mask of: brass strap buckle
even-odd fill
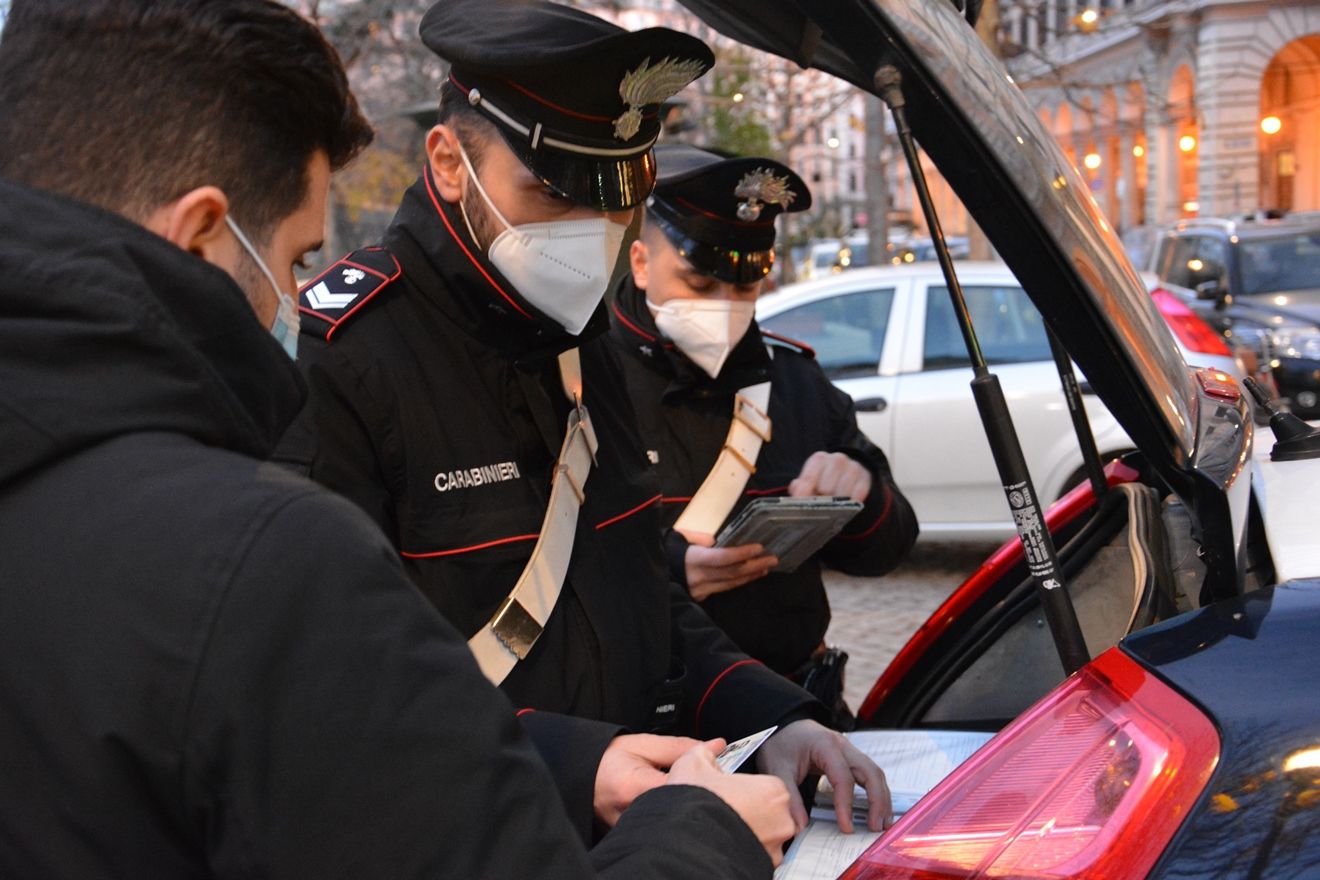
[[[512,594],[506,598],[489,623],[490,628],[500,642],[520,659],[525,659],[544,629]]]

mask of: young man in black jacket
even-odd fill
[[[663,521],[670,572],[740,647],[776,671],[803,680],[825,652],[823,640],[831,616],[821,577],[822,563],[854,575],[881,575],[898,564],[911,548],[919,531],[913,511],[892,479],[884,454],[860,432],[850,398],[832,385],[806,347],[761,331],[754,319],[755,303],[774,261],[775,220],[782,212],[806,210],[812,200],[806,184],[792,170],[770,159],[721,157],[689,146],[657,148],[658,184],[646,207],[641,238],[630,246],[631,272],[621,280],[613,298],[611,333],[663,491]],[[712,547],[720,527],[755,497],[845,496],[864,505],[851,521],[814,556],[790,572],[775,571],[778,561],[757,545]]]
[[[647,465],[629,397],[604,334],[609,325],[602,300],[632,212],[652,190],[660,104],[708,69],[714,57],[698,39],[660,27],[630,33],[587,13],[541,0],[440,0],[420,23],[423,42],[452,65],[441,93],[440,122],[426,135],[427,162],[379,245],[354,252],[303,289],[303,366],[312,392],[307,409],[281,445],[280,455],[363,507],[387,533],[417,585],[467,639],[484,671],[525,711],[521,718],[556,775],[579,830],[609,825],[646,782],[665,740],[615,737],[619,724],[640,731],[735,738],[779,726],[755,757],[760,768],[796,785],[814,768],[835,782],[842,827],[852,828],[847,795],[856,779],[870,790],[873,828],[888,815],[888,794],[879,767],[819,722],[824,707],[738,650],[668,576],[659,539],[659,488]],[[804,804],[794,797],[795,818],[806,822]]]
[[[103,877],[517,877],[765,877],[792,825],[785,785],[771,776],[728,776],[714,765],[711,742],[677,756],[662,785],[641,796],[590,855],[573,830],[551,778],[502,696],[482,678],[468,648],[408,581],[388,541],[357,507],[263,460],[303,402],[304,388],[290,356],[297,341],[293,265],[321,242],[329,175],[371,139],[336,56],[312,26],[271,0],[16,0],[0,42],[0,460],[0,875],[6,878]]]

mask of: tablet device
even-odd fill
[[[773,571],[792,572],[815,553],[840,531],[862,508],[863,504],[846,497],[775,497],[755,499],[739,512],[717,536],[715,547],[761,544],[768,554],[778,557],[779,563]]]

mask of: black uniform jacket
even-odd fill
[[[689,544],[671,527],[712,468],[729,431],[735,393],[742,387],[771,380],[772,441],[763,445],[744,495],[734,513],[754,497],[783,495],[810,455],[818,451],[842,452],[870,469],[874,482],[864,507],[842,533],[793,573],[775,573],[737,589],[708,597],[702,606],[742,649],[783,674],[793,673],[822,642],[831,615],[821,578],[821,563],[850,574],[872,576],[888,572],[906,556],[916,539],[919,525],[909,504],[893,482],[884,454],[859,431],[851,399],[831,384],[808,348],[761,333],[754,322],[713,380],[660,335],[641,292],[628,275],[620,283],[612,303],[611,339],[623,365],[644,441],[661,479],[666,547],[672,577],[685,583],[684,558]]]
[[[737,815],[705,790],[676,786],[645,794],[589,856],[574,833],[547,771],[503,696],[484,681],[463,641],[408,581],[389,542],[355,506],[263,459],[303,401],[298,373],[227,275],[130,222],[81,204],[0,181],[0,786],[0,878],[516,878],[769,876],[770,860]]]
[[[314,479],[354,500],[383,527],[423,592],[466,637],[478,631],[513,588],[534,546],[547,507],[551,470],[561,446],[570,405],[561,388],[556,355],[576,342],[519,296],[477,253],[458,210],[437,197],[428,170],[407,193],[381,248],[355,252],[303,290],[303,331],[299,359],[312,389],[308,406],[281,446],[280,457],[309,468]],[[670,584],[660,539],[660,490],[636,435],[632,408],[605,336],[609,321],[602,305],[584,333],[581,350],[585,401],[600,444],[596,464],[587,481],[566,586],[540,640],[501,686],[524,713],[523,719],[558,776],[572,815],[588,825],[596,762],[620,724],[639,731],[665,728],[665,717],[678,716],[669,729],[697,736],[739,737],[817,708],[811,698],[740,653],[678,586]]]

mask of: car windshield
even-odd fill
[[[1249,295],[1320,287],[1320,230],[1309,230],[1275,236],[1242,238],[1239,244],[1242,285],[1242,293]]]

